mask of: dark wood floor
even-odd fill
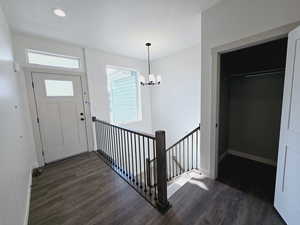
[[[252,194],[269,202],[272,204],[274,199],[275,189],[276,171],[276,167],[268,165],[254,161],[242,158],[232,155],[228,155],[219,163],[219,169],[218,180],[221,182],[250,194]]]
[[[172,207],[165,215],[162,215],[140,196],[136,192],[93,153],[88,153],[64,161],[58,162],[48,166],[44,171],[42,175],[33,179],[32,193],[29,220],[29,225],[108,225],[112,224],[119,225],[174,225],[192,225],[196,224],[203,225],[254,225],[258,224],[263,225],[275,225],[284,224],[270,203],[266,202],[216,181],[211,180],[206,178],[197,180],[193,179],[173,195],[170,200]]]

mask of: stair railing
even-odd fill
[[[107,122],[99,120],[95,117],[93,118],[95,125],[97,148],[99,155],[104,161],[109,166],[129,184],[143,197],[154,206],[158,208],[161,212],[165,212],[170,206],[170,205],[167,199],[167,181],[165,135],[165,131],[156,131],[155,136],[148,134],[131,130],[111,124]]]
[[[167,180],[169,181],[178,176],[186,172],[190,171],[194,169],[200,169],[200,125],[194,129],[166,150],[167,164]]]

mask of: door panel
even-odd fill
[[[45,144],[50,144],[50,146],[47,145],[48,148],[51,148],[51,144],[52,145],[60,146],[63,145],[63,132],[61,128],[61,120],[56,118],[61,118],[60,114],[59,105],[55,103],[50,103],[48,104],[42,104],[38,107],[40,112],[39,114],[41,115],[40,120],[44,120],[41,122],[43,123],[42,130],[42,134],[45,140]],[[47,117],[44,117],[45,114],[48,114]]]
[[[283,191],[286,192],[286,195],[295,197],[291,198],[289,203],[291,207],[290,210],[296,212],[291,212],[291,215],[296,214],[300,215],[299,205],[300,199],[299,192],[300,188],[299,175],[299,170],[298,165],[300,161],[300,155],[297,151],[296,149],[290,148],[287,152],[286,161],[285,178],[283,186]]]
[[[87,140],[85,123],[84,110],[83,106],[82,89],[80,77],[76,76],[69,76],[54,74],[33,73],[32,76],[33,80],[38,113],[40,124],[44,155],[46,163],[54,161],[87,151]]]
[[[299,176],[300,168],[300,28],[298,28],[289,34],[288,52],[287,59],[285,80],[284,89],[282,114],[280,135],[280,139],[278,159],[276,183],[275,199],[274,204],[280,214],[289,225],[298,225],[300,220],[300,174]]]
[[[296,51],[295,52],[294,69],[293,78],[292,91],[291,102],[291,106],[289,126],[293,131],[300,132],[300,117],[299,119],[300,111],[300,74],[299,76],[300,70],[300,42],[299,38],[296,42],[295,47]]]

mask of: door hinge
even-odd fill
[[[32,87],[34,90],[34,82],[32,82]]]
[[[39,123],[39,118],[37,116],[37,123]]]

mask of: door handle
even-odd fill
[[[83,121],[86,119],[84,118],[79,119],[82,121]]]

